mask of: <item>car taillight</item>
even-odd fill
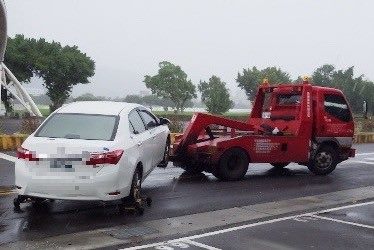
[[[39,161],[39,158],[36,157],[35,153],[31,151],[21,147],[20,146],[17,150],[17,158],[26,160],[31,161]]]
[[[90,155],[90,159],[87,161],[86,162],[87,165],[91,165],[108,164],[117,164],[119,161],[124,151],[125,150],[114,150],[114,151],[103,153],[93,153]]]

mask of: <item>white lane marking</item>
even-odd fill
[[[372,229],[374,229],[374,226],[367,225],[363,224],[357,223],[341,220],[328,217],[315,215],[311,215],[311,217],[313,217],[319,219],[331,221],[341,223],[352,225],[356,226],[361,227]]]
[[[210,250],[221,250],[221,249],[214,247],[198,242],[190,240],[185,240],[182,242],[184,242],[188,244],[196,246],[202,248]]]
[[[348,161],[351,163],[359,163],[371,165],[374,165],[374,162],[362,161],[357,160]]]
[[[268,220],[239,226],[224,229],[196,235],[185,237],[180,238],[164,242],[160,242],[137,246],[128,248],[123,248],[125,249],[134,250],[139,249],[150,248],[164,245],[170,243],[196,239],[215,235],[230,232],[257,226],[264,225],[296,218],[306,216],[311,216],[316,214],[323,213],[340,210],[344,209],[374,204],[374,200],[369,202],[367,202],[349,205],[337,207],[309,213],[305,213],[297,215],[291,216],[282,217],[275,219]]]
[[[17,157],[12,156],[2,153],[0,153],[0,158],[1,158],[8,161],[15,162],[17,159]]]
[[[374,161],[374,158],[365,158],[365,160],[372,161]]]
[[[362,153],[354,154],[357,156],[370,155],[374,154],[374,152],[370,152],[372,153]]]

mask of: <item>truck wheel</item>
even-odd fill
[[[228,181],[233,181],[242,179],[245,175],[248,169],[249,161],[248,157],[245,151],[239,148],[232,148],[223,153],[216,168],[213,172],[214,176],[220,179]]]
[[[281,169],[287,166],[289,163],[271,163],[271,164],[274,168]]]
[[[336,151],[333,147],[329,146],[322,146],[316,153],[314,157],[311,160],[308,165],[308,169],[312,172],[317,175],[326,175],[332,172],[336,167],[338,161],[337,159],[337,155]]]

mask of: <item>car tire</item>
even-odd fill
[[[282,169],[286,167],[286,166],[290,164],[288,163],[271,163],[272,166],[277,169]]]
[[[222,180],[229,181],[234,181],[242,179],[245,175],[248,169],[249,159],[246,153],[243,149],[237,148],[232,148],[223,153],[220,158],[218,165],[214,168],[213,175]]]
[[[335,169],[338,162],[338,157],[335,148],[325,145],[327,146],[321,146],[317,151],[313,158],[310,161],[308,165],[308,169],[313,173],[317,175],[326,175],[330,173]]]
[[[167,141],[166,141],[164,153],[163,159],[158,165],[158,167],[162,168],[166,168],[168,164],[169,160],[170,152],[170,138],[168,137]]]
[[[137,168],[134,173],[131,186],[129,198],[130,202],[137,203],[139,203],[141,200],[141,187],[142,177],[141,170],[138,168]]]

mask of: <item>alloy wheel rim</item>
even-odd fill
[[[316,157],[316,162],[318,167],[323,169],[328,168],[331,166],[332,162],[332,157],[330,153],[323,151],[321,152],[319,152]]]
[[[135,178],[134,193],[134,199],[136,200],[140,198],[141,186],[141,181],[139,177],[139,175],[137,172]]]

